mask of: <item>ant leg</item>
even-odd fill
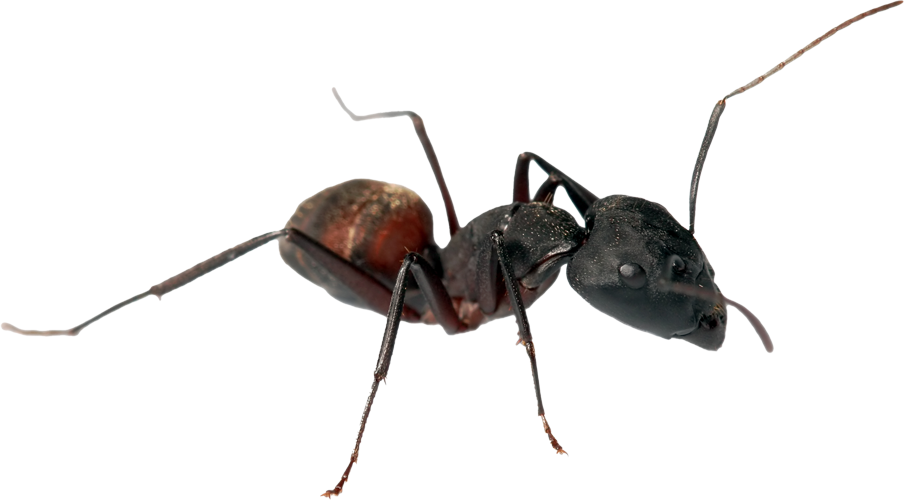
[[[362,269],[339,256],[309,236],[294,228],[289,228],[288,240],[298,246],[349,288],[356,291],[358,295],[373,311],[384,311],[391,308],[393,292],[382,283]],[[402,261],[406,269],[410,266],[415,279],[437,322],[449,333],[462,332],[463,326],[440,276],[422,255],[412,252]],[[402,313],[406,320],[417,321],[421,319],[420,314],[402,303]]]
[[[503,278],[510,301],[512,310],[519,328],[520,343],[524,345],[531,364],[532,374],[538,406],[538,415],[541,417],[544,429],[548,436],[551,444],[557,453],[566,453],[553,435],[546,419],[540,388],[535,350],[524,304],[521,296],[520,289],[515,277],[511,260],[505,247],[504,237],[501,231],[496,230],[491,233],[479,252],[477,268],[479,277],[478,282],[479,304],[482,311],[488,314],[497,311],[496,274],[496,268],[501,267]]]
[[[541,158],[533,153],[526,152],[519,155],[516,165],[513,198],[515,202],[527,202],[531,201],[529,190],[528,168],[531,160],[535,161],[550,177],[550,180],[543,184],[533,201],[543,201],[537,199],[543,191],[544,199],[548,193],[554,192],[556,186],[562,184],[576,208],[583,215],[598,198],[585,188]],[[550,186],[550,181],[554,184]]]
[[[379,118],[388,118],[402,116],[407,116],[411,119],[418,137],[432,168],[443,198],[447,214],[450,231],[450,236],[454,236],[460,228],[454,207],[432,144],[427,135],[422,118],[414,112],[408,111],[400,111],[386,112],[360,116],[355,114],[347,108],[334,87],[332,91],[336,99],[342,108],[353,120],[358,121]]]
[[[540,202],[549,204],[553,204],[555,192],[558,186],[562,184],[562,180],[560,178],[550,175],[543,183],[537,191],[531,201],[536,202]]]
[[[411,252],[405,257],[400,268],[392,294],[388,312],[386,325],[370,393],[366,401],[354,449],[349,463],[336,487],[325,492],[321,496],[329,497],[340,494],[353,466],[357,460],[364,431],[380,381],[386,379],[400,324],[409,272],[413,275],[418,285],[427,298],[427,302],[439,322],[448,334],[460,333],[468,329],[467,325],[461,322],[439,275],[421,255]]]
[[[151,295],[161,298],[165,294],[170,292],[196,279],[273,240],[286,235],[287,229],[277,230],[254,238],[221,253],[165,281],[153,286],[147,291],[137,295],[113,306],[82,324],[68,330],[52,330],[48,331],[22,330],[8,323],[0,325],[5,330],[26,335],[51,336],[58,335],[76,335],[87,326],[125,306]]]

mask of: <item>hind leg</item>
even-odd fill
[[[355,446],[346,469],[336,487],[325,492],[322,496],[329,497],[340,494],[353,466],[357,461],[363,434],[380,381],[387,376],[402,316],[409,273],[414,277],[438,322],[449,335],[468,330],[467,325],[461,322],[439,275],[423,256],[412,252],[407,255],[401,265],[391,297],[383,339],[380,350],[370,393],[367,399],[356,440]],[[296,239],[297,234],[291,233],[290,240]]]

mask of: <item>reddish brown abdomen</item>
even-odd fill
[[[371,275],[391,290],[402,261],[409,251],[420,253],[438,266],[438,251],[433,239],[432,213],[417,194],[402,186],[377,181],[357,179],[345,182],[324,190],[301,203],[287,224],[313,238],[339,256]],[[323,267],[298,247],[282,238],[279,245],[281,256],[286,263],[302,276],[323,288],[335,298],[345,303],[359,307],[369,308],[356,293],[337,280]],[[406,299],[407,304],[419,311],[423,307]],[[419,295],[415,287],[410,297],[416,302]],[[375,311],[385,315],[388,311]]]

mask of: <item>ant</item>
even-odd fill
[[[26,331],[4,322],[2,328],[27,335],[73,335],[112,312],[151,295],[162,296],[276,239],[283,259],[297,273],[318,284],[342,302],[388,314],[374,375],[349,463],[335,487],[322,494],[327,497],[340,494],[359,455],[361,441],[379,384],[387,375],[401,320],[440,325],[451,335],[472,331],[487,320],[513,315],[530,362],[539,418],[555,452],[565,453],[546,421],[537,368],[537,360],[526,309],[554,283],[564,265],[569,285],[593,307],[633,327],[667,339],[679,338],[706,350],[719,350],[725,339],[725,310],[728,303],[747,316],[768,351],[773,352],[772,342],[762,323],[746,308],[722,295],[714,280],[715,272],[693,235],[697,193],[701,173],[727,99],[752,88],[831,35],[858,20],[902,3],[898,1],[870,10],[840,24],[758,78],[723,97],[713,108],[691,179],[689,221],[686,229],[660,204],[621,194],[600,199],[535,153],[520,154],[515,163],[513,202],[481,214],[464,227],[460,226],[434,150],[420,116],[408,110],[358,116],[348,109],[334,88],[333,92],[342,109],[355,121],[405,116],[410,118],[439,184],[452,237],[445,249],[433,242],[433,219],[427,206],[413,191],[372,180],[351,180],[323,191],[301,204],[285,228],[250,239],[106,310],[69,330]],[[582,228],[571,214],[550,204],[559,186],[563,188],[585,221]],[[549,175],[531,199],[528,190],[528,168],[533,161]]]

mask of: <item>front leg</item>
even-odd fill
[[[497,230],[491,233],[482,250],[478,265],[478,285],[480,306],[484,313],[494,312],[498,306],[496,302],[497,295],[496,288],[496,270],[501,267],[504,282],[515,318],[519,328],[519,339],[525,348],[531,364],[532,374],[538,406],[538,414],[541,418],[545,431],[548,435],[551,444],[557,453],[566,453],[553,435],[546,419],[540,388],[535,350],[526,311],[520,291],[520,287],[515,278],[512,263],[505,248],[505,240],[502,232]]]
[[[586,215],[588,208],[599,198],[540,157],[530,152],[520,154],[516,163],[513,197],[513,201],[526,203],[530,201],[528,170],[531,161],[536,162],[538,166],[548,174],[548,179],[543,183],[532,200],[537,201],[551,203],[556,189],[559,185],[563,186],[576,208],[582,215]]]

